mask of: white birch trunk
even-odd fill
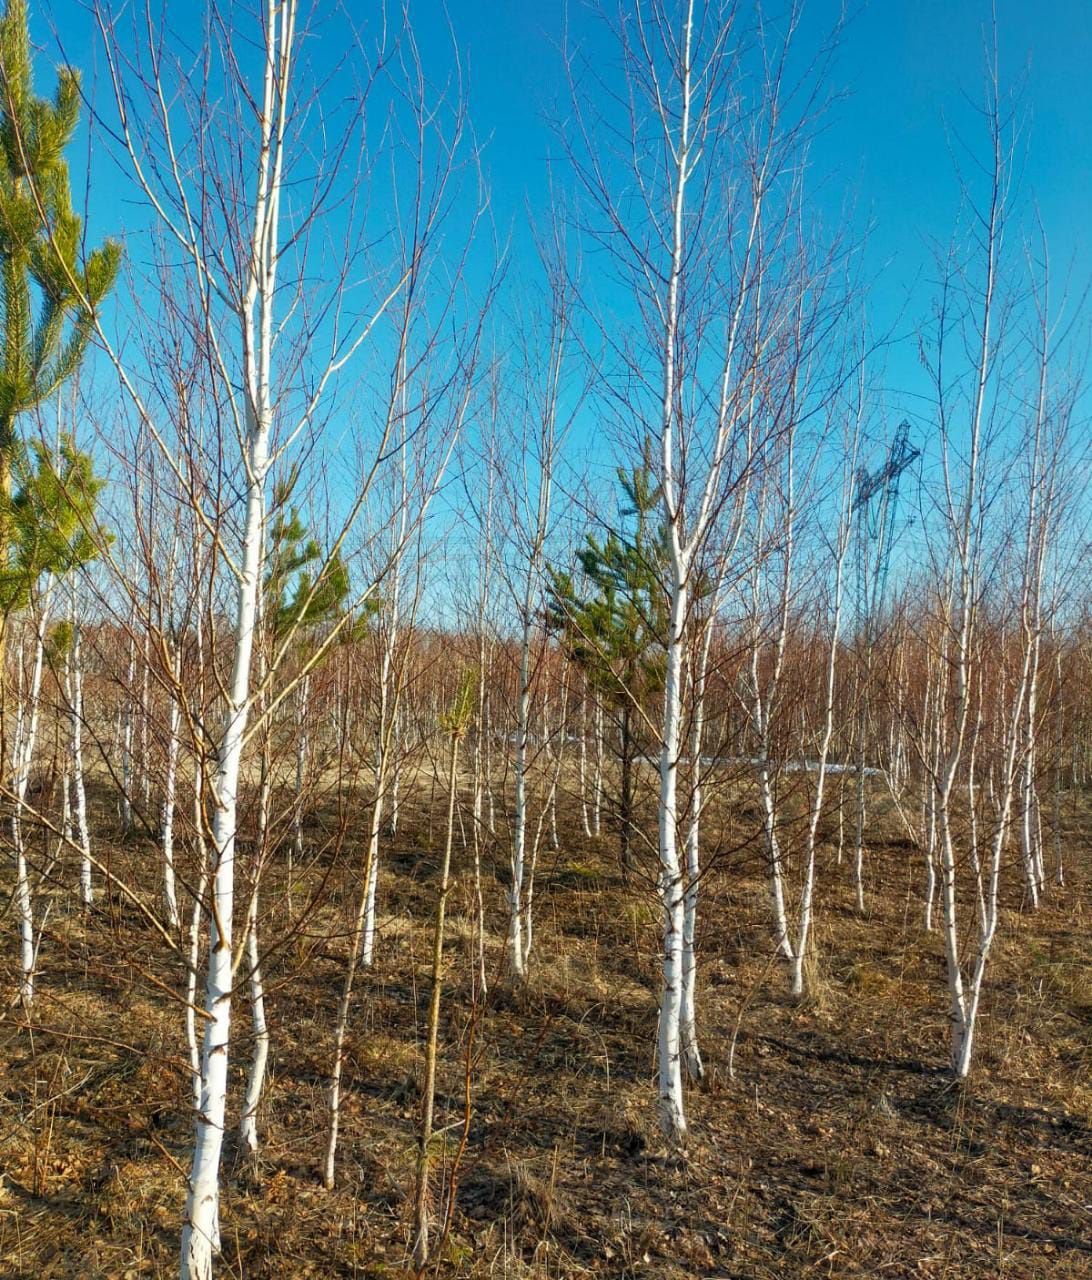
[[[587,714],[588,682],[585,674],[581,705],[578,754],[578,785],[580,801],[582,826],[586,837],[591,838],[593,834],[590,818],[588,798]]]
[[[164,899],[168,921],[172,929],[178,929],[180,922],[177,894],[174,852],[174,820],[175,816],[181,716],[181,645],[174,641],[168,641],[171,651],[171,682],[169,694],[168,735],[161,822],[161,839],[163,866]]]
[[[1064,746],[1064,732],[1065,726],[1062,691],[1063,687],[1061,646],[1057,643],[1055,651],[1056,719],[1054,767],[1053,772],[1053,820],[1054,884],[1059,887],[1064,887],[1065,881],[1062,845],[1062,758]]]
[[[191,1092],[195,1119],[199,1115],[201,1100],[201,1054],[196,1024],[198,971],[200,955],[200,946],[205,894],[208,887],[208,872],[203,858],[199,880],[192,906],[186,961],[186,1006],[185,1031],[191,1070]]]
[[[775,938],[775,947],[778,953],[791,963],[793,952],[790,941],[785,896],[782,852],[777,830],[777,817],[772,775],[766,757],[766,747],[763,743],[763,758],[758,770],[758,778],[768,870],[770,896]]]
[[[524,602],[520,651],[515,760],[515,799],[508,899],[508,953],[513,976],[521,982],[526,976],[524,949],[524,886],[528,819],[527,803],[528,740],[530,708],[530,653],[532,633],[530,596],[531,582],[530,573]]]
[[[710,617],[703,639],[697,667],[693,677],[693,702],[691,736],[691,761],[692,779],[686,849],[687,858],[682,947],[682,986],[680,1016],[680,1035],[683,1058],[687,1075],[692,1083],[700,1083],[705,1073],[698,1040],[696,1021],[696,977],[697,969],[695,945],[700,884],[700,826],[703,800],[702,787],[702,762],[705,692],[708,658],[714,619]]]
[[[762,620],[762,556],[756,543],[754,566],[750,574],[750,646],[748,667],[751,701],[750,713],[759,753],[757,776],[776,953],[791,963],[793,958],[785,899],[784,868],[780,839],[774,775],[771,766],[773,748],[772,711],[775,707],[785,660],[793,579],[793,557],[795,528],[793,439],[790,433],[786,465],[786,498],[784,512],[784,545],[777,604],[776,629],[772,643],[772,661],[764,683],[760,671],[760,659],[764,643]],[[765,537],[769,496],[764,480],[759,503],[757,539]]]
[[[193,757],[193,821],[198,857],[199,879],[192,906],[186,962],[186,1008],[185,1029],[191,1067],[191,1087],[195,1122],[200,1113],[201,1093],[201,1053],[197,1030],[197,989],[202,929],[209,878],[208,844],[206,838],[205,787],[206,766],[203,740],[197,740]],[[204,699],[204,667],[205,655],[201,604],[199,600],[196,610],[195,636],[196,642],[197,700],[193,718],[199,723]]]
[[[227,1074],[232,990],[232,918],[234,907],[235,870],[234,865],[239,774],[245,730],[250,708],[250,665],[253,645],[260,558],[264,482],[268,463],[268,419],[258,418],[252,425],[248,449],[247,513],[236,609],[235,659],[227,699],[227,716],[212,783],[212,896],[204,1010],[206,1015],[200,1066],[201,1090],[194,1151],[182,1237],[182,1280],[210,1280],[213,1255],[219,1248],[219,1170],[226,1115]]]
[[[136,641],[135,636],[136,616],[134,611],[130,624],[129,655],[123,715],[122,742],[122,766],[121,823],[123,832],[128,833],[132,826],[133,750],[135,702],[134,686],[136,675]]]
[[[856,908],[859,914],[865,913],[864,881],[864,851],[867,802],[865,780],[865,739],[867,719],[862,710],[860,721],[856,777],[856,814],[854,838],[853,875]]]
[[[62,806],[61,823],[61,836],[58,848],[58,854],[62,853],[72,846],[73,840],[71,793],[71,774],[67,763],[63,769],[62,776],[61,799]],[[82,865],[81,868],[81,899],[83,890],[82,879]]]
[[[375,792],[366,858],[363,930],[360,961],[365,968],[373,966],[377,926],[376,908],[379,862],[379,845],[382,828],[382,817],[390,778],[393,773],[393,756],[399,750],[395,737],[396,729],[398,690],[391,697],[392,671],[398,623],[398,568],[396,564],[393,579],[393,595],[391,613],[381,661],[379,724],[374,775]]]
[[[238,565],[233,664],[226,695],[225,719],[212,784],[211,894],[204,1027],[200,1067],[201,1092],[181,1244],[181,1280],[211,1280],[213,1253],[219,1249],[220,1161],[225,1128],[233,971],[232,937],[235,882],[235,847],[240,766],[252,698],[250,679],[260,581],[266,482],[270,459],[270,438],[274,417],[272,367],[277,264],[279,256],[279,208],[296,6],[294,0],[267,0],[263,101],[260,116],[261,141],[252,217],[250,258],[240,314],[244,335],[241,356],[245,381],[245,435],[246,511]]]
[[[335,1185],[336,1157],[341,1115],[341,1085],[344,1057],[344,1045],[347,1034],[356,972],[362,961],[363,942],[366,932],[370,885],[373,879],[373,870],[378,854],[382,815],[382,803],[385,790],[388,742],[383,742],[376,773],[376,789],[363,870],[362,884],[350,939],[349,955],[335,1025],[333,1058],[328,1096],[329,1112],[329,1126],[323,1164],[323,1184],[330,1191]]]
[[[662,986],[658,1026],[657,1051],[661,1127],[672,1144],[684,1143],[688,1128],[684,1106],[681,1037],[681,1016],[683,1004],[683,939],[685,919],[684,880],[678,852],[678,813],[677,782],[680,739],[683,653],[687,607],[687,567],[675,547],[673,555],[669,630],[666,654],[663,725],[660,754],[659,847],[660,866],[658,888],[663,916]]]
[[[566,664],[562,672],[556,735],[550,733],[547,706],[544,702],[543,713],[546,757],[551,766],[551,775],[547,803],[549,823],[549,842],[551,850],[558,851],[561,846],[558,828],[557,800],[560,778],[565,757],[569,696],[569,669]]]
[[[362,877],[362,884],[350,938],[350,948],[335,1025],[333,1057],[328,1095],[329,1126],[323,1164],[323,1182],[328,1191],[334,1188],[341,1113],[341,1087],[346,1039],[357,967],[373,964],[376,924],[375,915],[380,839],[393,752],[399,750],[395,737],[395,725],[402,689],[402,672],[393,680],[395,649],[399,625],[401,549],[404,545],[408,516],[404,486],[399,528],[398,549],[392,561],[390,610],[380,663],[379,682],[380,698],[374,776],[374,793]],[[403,440],[403,487],[406,478]]]
[[[83,758],[83,684],[81,628],[76,612],[75,586],[73,587],[71,624],[72,634],[69,660],[66,664],[67,686],[66,694],[70,713],[70,743],[72,756],[71,765],[75,841],[80,853],[80,900],[83,907],[90,908],[94,899],[90,840]]]
[[[149,654],[150,641],[148,625],[144,629],[141,660],[142,664],[140,715],[140,753],[138,763],[141,796],[144,813],[148,812],[150,801],[150,788],[151,772],[149,758],[149,728],[151,713],[149,702],[150,671]]]
[[[593,742],[594,746],[593,757],[594,764],[592,786],[592,812],[591,835],[597,839],[601,833],[601,820],[603,789],[604,747],[604,715],[602,702],[596,694],[593,715]]]
[[[406,336],[409,322],[407,310],[398,367],[398,397],[403,410],[400,450],[401,488],[398,522],[395,527],[395,545],[389,572],[390,596],[379,674],[380,699],[374,772],[375,794],[366,863],[363,929],[360,962],[367,968],[373,965],[376,934],[376,901],[379,865],[379,842],[388,787],[397,787],[402,752],[399,740],[399,714],[404,673],[400,668],[395,680],[395,659],[400,632],[402,571],[409,517],[408,466],[405,414]],[[391,834],[396,833],[398,796],[396,789],[391,799]],[[332,1178],[333,1150],[331,1145],[330,1165]]]
[[[392,729],[392,752],[389,791],[389,810],[387,822],[387,833],[393,840],[397,835],[400,821],[402,792],[401,783],[404,751],[402,745],[404,722],[400,706],[394,713]]]
[[[270,1045],[270,1037],[265,1009],[264,986],[261,969],[258,936],[258,904],[261,870],[260,865],[255,872],[255,883],[251,891],[248,907],[246,950],[252,1031],[254,1042],[248,1071],[245,1095],[239,1123],[239,1136],[241,1147],[253,1156],[259,1151],[257,1115],[263,1089]]]
[[[293,811],[293,837],[288,859],[289,895],[291,899],[293,873],[295,865],[302,863],[304,850],[303,837],[303,817],[304,795],[310,742],[307,727],[309,721],[308,708],[310,692],[310,673],[301,682],[297,695],[298,717],[298,728],[296,739],[295,797]]]
[[[680,116],[677,140],[672,140],[674,154],[669,275],[663,318],[662,352],[663,372],[660,430],[661,496],[669,545],[669,610],[659,768],[658,841],[659,866],[658,887],[662,917],[662,978],[657,1039],[657,1060],[660,1125],[670,1145],[682,1146],[687,1134],[683,1084],[680,1023],[683,993],[684,879],[678,853],[678,810],[677,787],[681,729],[683,661],[688,607],[689,556],[684,549],[684,494],[680,494],[675,472],[674,420],[677,388],[676,350],[685,245],[686,184],[692,167],[690,130],[693,3],[685,11],[679,66]]]
[[[841,632],[843,577],[845,558],[849,547],[852,521],[852,466],[850,466],[844,489],[844,501],[836,550],[833,609],[825,675],[823,717],[818,756],[818,773],[809,811],[804,852],[804,877],[799,904],[798,923],[791,964],[791,994],[797,998],[804,997],[806,984],[805,965],[810,939],[816,870],[817,836],[824,801],[827,767],[834,727],[837,662]],[[852,461],[856,460],[856,443],[854,439],[851,455]]]
[[[16,719],[13,749],[13,778],[14,804],[11,817],[12,841],[16,856],[16,902],[20,928],[20,999],[25,1007],[29,1008],[34,998],[37,951],[29,870],[23,839],[21,819],[29,782],[37,736],[40,710],[40,696],[46,637],[53,597],[53,578],[50,574],[43,593],[41,607],[35,622],[36,631],[35,654],[30,683],[25,699],[20,698]],[[22,667],[22,640],[19,647],[20,672]]]

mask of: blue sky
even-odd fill
[[[912,286],[928,256],[927,241],[949,234],[959,197],[949,153],[951,133],[976,137],[972,106],[981,98],[983,33],[990,16],[990,0],[864,0],[846,28],[833,83],[845,93],[816,149],[833,215],[842,199],[855,200],[860,224],[871,223],[870,259],[884,271],[883,295],[892,301]],[[558,153],[548,115],[567,95],[559,49],[567,29],[571,39],[607,50],[596,21],[583,0],[493,0],[415,0],[410,9],[430,68],[439,76],[450,58],[448,20],[467,73],[474,127],[483,141],[497,219],[502,227],[520,223],[526,206],[543,207],[547,161]],[[1029,128],[1029,153],[1022,189],[1041,206],[1058,263],[1077,253],[1082,266],[1090,263],[1086,216],[1092,202],[1092,4],[1085,0],[997,0],[1003,79],[1008,86],[1023,85],[1021,97]],[[91,87],[102,62],[84,0],[31,0],[33,31],[45,61],[56,61],[57,38]],[[841,10],[838,0],[812,0],[806,7],[809,21],[826,24]],[[109,194],[94,207],[95,221],[132,220],[129,212],[112,208]],[[193,10],[195,0],[166,0],[173,21]],[[331,19],[324,26],[323,39],[333,36]]]
[[[907,318],[897,332],[906,333],[928,302],[933,243],[948,241],[959,209],[959,186],[952,157],[963,141],[975,145],[987,141],[975,113],[984,92],[984,45],[991,13],[989,0],[875,0],[862,4],[846,28],[833,80],[843,95],[814,151],[827,219],[836,223],[845,207],[853,207],[858,233],[867,236],[868,275],[876,281],[869,300],[875,328],[885,330],[902,314]],[[1058,279],[1071,266],[1078,286],[1092,270],[1092,6],[1087,0],[997,0],[1002,84],[1016,91],[1026,128],[1019,199],[1041,208]],[[556,3],[489,4],[452,0],[450,18],[470,65],[475,125],[489,144],[487,153],[498,220],[519,223],[525,203],[541,207],[546,163],[558,150],[546,115],[567,94],[556,45],[564,38],[566,6]],[[584,4],[568,5],[568,29],[572,37],[597,44],[602,39]],[[808,20],[828,24],[841,9],[836,0],[811,0]],[[893,354],[893,392],[906,374],[906,360]]]
[[[878,365],[889,428],[905,411],[929,419],[917,357],[916,325],[927,315],[932,279],[932,244],[949,239],[959,207],[959,189],[952,157],[963,139],[975,145],[986,141],[975,112],[984,91],[984,43],[991,12],[990,0],[872,0],[861,5],[846,28],[832,83],[845,94],[812,152],[822,217],[835,226],[851,211],[851,235],[863,238],[872,332],[892,334]],[[495,218],[502,233],[511,230],[515,272],[531,258],[525,211],[543,209],[547,200],[547,166],[559,153],[550,117],[568,95],[559,48],[566,36],[608,56],[610,47],[586,4],[533,0],[415,0],[410,10],[427,65],[440,78],[450,65],[452,32],[468,82],[474,130],[482,141]],[[1092,272],[1089,220],[1092,198],[1092,0],[997,0],[1002,82],[1017,90],[1026,128],[1019,196],[1027,209],[1038,204],[1049,236],[1058,294],[1067,271],[1078,293]],[[83,0],[32,1],[32,23],[44,60],[55,61],[58,36],[69,59],[84,68],[89,88],[102,61]],[[100,234],[122,223],[134,232],[141,213],[121,199],[117,182],[98,184],[90,215]],[[825,28],[840,12],[838,0],[810,0],[806,21]],[[196,0],[166,0],[172,19],[184,24]],[[336,18],[326,18],[321,35],[336,50]],[[590,427],[584,440],[574,431],[573,446],[595,452]],[[605,471],[614,459],[596,457]]]
[[[961,197],[952,154],[968,162],[961,145],[987,142],[976,113],[983,95],[984,47],[990,15],[989,0],[870,0],[847,25],[833,83],[844,93],[814,151],[814,164],[823,177],[821,201],[832,224],[852,207],[858,235],[866,235],[866,274],[875,281],[869,300],[874,329],[907,337],[929,302],[933,245],[951,236]],[[1003,85],[1015,91],[1026,126],[1023,171],[1017,194],[1026,208],[1039,205],[1050,241],[1058,291],[1063,272],[1070,267],[1078,290],[1092,269],[1092,4],[1086,0],[998,0],[998,23]],[[559,4],[482,5],[460,0],[452,7],[452,21],[469,48],[480,128],[491,137],[489,153],[498,216],[518,219],[525,195],[533,207],[542,201],[544,162],[557,148],[542,114],[565,89],[554,44],[562,38],[564,8]],[[913,338],[891,349],[888,378],[893,399],[918,386]],[[578,38],[598,38],[578,3],[571,6],[570,29]],[[834,0],[813,0],[807,13],[823,25],[840,11]]]

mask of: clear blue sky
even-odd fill
[[[951,156],[953,134],[982,145],[987,141],[973,111],[983,99],[985,29],[991,13],[989,0],[867,0],[846,29],[834,81],[845,93],[815,151],[816,166],[829,173],[824,197],[831,219],[852,203],[861,232],[868,226],[868,271],[876,280],[870,303],[875,328],[884,330],[905,314],[904,334],[928,305],[932,241],[949,239],[959,207],[959,188]],[[1017,88],[1029,130],[1021,197],[1039,203],[1047,227],[1059,290],[1061,273],[1072,264],[1078,288],[1092,269],[1092,0],[998,0],[1002,82]],[[525,199],[535,208],[543,199],[546,161],[557,149],[543,115],[566,94],[556,44],[562,39],[565,5],[555,2],[451,0],[451,21],[469,56],[476,127],[490,142],[488,153],[498,219],[519,221]],[[903,382],[915,379],[916,353],[913,342],[892,351],[888,368],[895,400]],[[569,7],[569,31],[576,38],[599,39],[583,5],[576,0]],[[838,0],[811,0],[808,17],[826,25],[839,13]]]
[[[883,371],[892,417],[914,406],[914,393],[921,390],[913,328],[928,308],[932,241],[950,237],[960,195],[949,150],[952,134],[985,141],[973,109],[982,100],[984,29],[990,18],[990,0],[865,0],[846,31],[833,80],[846,94],[814,152],[817,169],[828,174],[823,195],[826,216],[833,220],[850,204],[860,232],[869,227],[867,273],[875,282],[869,301],[874,330],[885,331],[902,316]],[[484,145],[496,219],[502,230],[513,229],[515,258],[528,252],[524,210],[543,208],[548,160],[558,152],[548,115],[567,95],[560,53],[567,13],[570,39],[602,42],[597,23],[580,0],[449,0],[446,9],[468,78],[474,127]],[[1092,202],[1092,0],[996,0],[1005,86],[1023,85],[1021,99],[1029,128],[1021,194],[1041,207],[1058,277],[1071,267],[1078,289],[1092,272],[1089,219]],[[33,29],[45,59],[55,60],[58,34],[69,59],[84,68],[89,86],[101,61],[82,0],[32,0]],[[432,73],[441,74],[451,54],[444,6],[437,0],[414,0],[410,14]],[[98,188],[91,214],[101,233],[122,222],[132,226],[133,210],[119,206],[113,183]],[[840,11],[839,0],[810,0],[807,19],[826,26]],[[200,0],[167,0],[176,21]]]
[[[974,132],[965,96],[981,97],[983,24],[989,21],[990,0],[864,0],[845,33],[835,80],[848,96],[835,110],[818,156],[824,167],[841,170],[844,185],[874,221],[873,251],[878,259],[897,258],[894,280],[909,280],[922,255],[923,236],[944,236],[951,225],[957,195],[948,157],[947,128]],[[495,207],[501,224],[521,216],[525,200],[539,206],[544,198],[546,160],[556,149],[545,115],[566,92],[559,53],[567,8],[569,33],[576,39],[598,41],[597,26],[582,0],[449,0],[446,9],[469,76],[473,122],[485,141]],[[1060,261],[1069,248],[1082,248],[1092,194],[1092,4],[1087,0],[997,0],[1004,79],[1010,85],[1027,80],[1023,98],[1032,129],[1030,160],[1024,185],[1041,204]],[[56,61],[56,31],[70,59],[83,68],[89,84],[101,62],[83,0],[31,0],[33,31],[45,60]],[[414,0],[418,36],[435,71],[439,71],[448,51],[443,5],[437,0]],[[839,12],[839,0],[811,0],[806,10],[822,23]],[[173,18],[200,4],[200,0],[167,0]]]

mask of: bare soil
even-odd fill
[[[717,863],[703,887],[699,1008],[708,1079],[687,1097],[692,1132],[685,1160],[664,1152],[655,1128],[653,1070],[658,924],[650,885],[621,882],[612,836],[586,840],[572,802],[562,806],[562,850],[543,850],[538,869],[533,977],[514,991],[503,968],[503,831],[485,860],[490,994],[475,998],[470,855],[461,853],[449,941],[436,1141],[436,1219],[443,1220],[456,1164],[453,1215],[437,1273],[449,1277],[728,1277],[867,1276],[1026,1280],[1092,1277],[1092,971],[1088,968],[1090,852],[1078,839],[1083,800],[1065,828],[1070,885],[1033,914],[1010,901],[990,966],[974,1077],[959,1087],[946,1075],[945,984],[940,940],[921,931],[919,860],[882,812],[870,826],[867,916],[855,914],[848,869],[824,846],[811,999],[791,1002],[783,965],[771,960],[770,917],[747,804],[710,831],[710,847],[742,845]],[[308,844],[320,848],[340,829],[336,856],[317,855],[292,898],[303,925],[293,929],[285,897],[285,860],[278,856],[263,890],[273,1056],[261,1123],[265,1146],[257,1167],[240,1160],[228,1134],[219,1276],[249,1280],[407,1275],[411,1180],[442,800],[420,784],[407,802],[397,838],[384,840],[378,966],[359,980],[348,1049],[338,1188],[326,1193],[320,1181],[333,1028],[362,853],[364,815],[310,814]],[[181,1003],[183,969],[132,902],[112,890],[86,919],[76,909],[74,871],[39,900],[51,900],[32,1021],[9,1003],[0,1022],[0,1277],[173,1277],[192,1125]],[[158,851],[148,834],[122,840],[103,796],[96,796],[97,853],[155,904]],[[232,1103],[238,1108],[250,1034],[242,977],[234,1024]],[[14,989],[15,937],[9,906],[1,971],[6,999]]]

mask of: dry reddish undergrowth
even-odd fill
[[[770,964],[765,890],[751,853],[736,854],[709,877],[703,899],[700,1012],[709,1080],[689,1097],[693,1134],[686,1163],[665,1157],[651,1121],[657,922],[649,889],[619,883],[610,840],[583,840],[576,810],[563,812],[564,850],[544,853],[538,876],[535,976],[515,994],[499,972],[487,1002],[472,1011],[468,867],[451,933],[437,1166],[449,1171],[461,1141],[468,1034],[474,1107],[440,1274],[453,1277],[748,1277],[842,1276],[1062,1278],[1092,1275],[1091,975],[1086,962],[1089,852],[1068,835],[1071,887],[1032,917],[1010,904],[989,973],[976,1075],[957,1089],[943,1074],[945,985],[939,940],[919,931],[918,868],[891,824],[876,820],[869,858],[869,918],[854,916],[847,869],[825,854],[811,1000],[794,1007],[781,968]],[[30,1027],[10,1008],[0,1027],[0,1277],[173,1277],[190,1127],[181,1009],[166,992],[181,987],[181,972],[131,905],[109,894],[89,922],[76,913],[72,893],[56,891],[41,954],[40,995]],[[270,875],[265,938],[282,944],[268,964],[274,1046],[260,1167],[238,1166],[230,1149],[223,1207],[223,1277],[381,1277],[405,1274],[419,1031],[427,1001],[427,914],[435,887],[422,788],[384,864],[379,968],[361,983],[349,1042],[338,1190],[326,1194],[317,1178],[325,1125],[324,1088],[354,880],[354,839],[347,840],[335,866],[311,869],[328,877],[326,898],[299,935],[287,940],[280,865]],[[132,839],[110,849],[114,866],[156,894],[155,846]],[[242,1001],[235,1020],[235,1085],[239,1086],[249,1026]],[[486,879],[492,926],[499,929],[502,888]],[[725,831],[747,827],[746,807],[723,817]],[[2,957],[7,991],[13,988],[10,946]],[[489,936],[490,963],[501,960],[501,937]],[[734,1035],[736,1079],[725,1073]]]

